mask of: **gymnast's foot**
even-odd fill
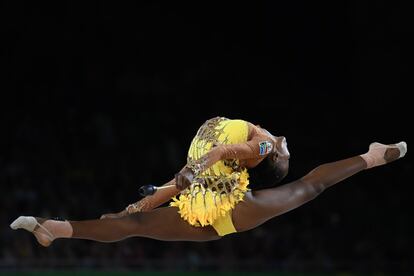
[[[376,142],[371,144],[370,144],[368,152],[364,154],[360,155],[367,163],[367,169],[389,163],[398,159],[404,157],[407,151],[407,146],[406,142],[401,142],[394,144],[387,145]]]
[[[10,226],[13,230],[22,229],[26,230],[34,234],[39,244],[45,247],[50,246],[53,241],[57,238],[67,238],[71,237],[73,232],[72,227],[68,221],[60,221],[51,219],[47,219],[39,218],[31,216],[19,216]]]

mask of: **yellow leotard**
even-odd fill
[[[235,231],[234,227],[231,221],[231,212],[238,202],[242,200],[248,188],[248,174],[247,170],[239,166],[239,160],[221,160],[214,164],[199,175],[196,175],[191,185],[181,193],[177,200],[175,197],[169,205],[178,207],[181,217],[193,226],[201,226],[212,225],[221,236]],[[221,117],[217,117],[207,121],[202,125],[193,139],[190,147],[188,153],[187,161],[197,160],[209,151],[212,147],[223,144],[227,145],[247,142],[248,136],[248,125],[246,121],[242,120],[232,120]]]

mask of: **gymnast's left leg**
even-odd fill
[[[387,145],[376,143],[371,144],[367,153],[338,161],[324,164],[319,166],[303,177],[295,181],[278,187],[247,193],[244,200],[238,204],[232,214],[234,226],[238,232],[246,231],[262,224],[268,220],[294,209],[317,197],[326,189],[363,170],[386,164],[396,160],[404,156],[407,150],[406,142],[402,142],[397,144]]]
[[[38,242],[44,246],[49,246],[55,239],[62,238],[71,238],[92,240],[102,242],[116,242],[131,237],[145,237],[159,240],[170,241],[206,241],[218,239],[220,238],[211,226],[203,227],[196,227],[192,226],[182,219],[178,213],[178,208],[174,207],[162,207],[149,212],[135,213],[121,218],[78,221],[61,221],[31,217],[20,217],[11,224],[11,229],[24,229],[34,234]]]

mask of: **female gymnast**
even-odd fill
[[[167,183],[154,194],[128,206],[125,210],[115,214],[104,215],[101,219],[77,221],[50,219],[28,216],[20,216],[10,225],[12,229],[24,229],[34,234],[38,242],[43,246],[49,246],[55,239],[62,238],[85,239],[103,242],[115,242],[131,237],[144,237],[167,241],[211,241],[231,233],[247,231],[256,227],[275,217],[294,209],[315,198],[329,187],[363,170],[386,164],[404,156],[408,150],[405,142],[388,145],[373,142],[366,153],[335,162],[320,165],[306,175],[299,179],[281,186],[255,191],[249,189],[248,170],[256,166],[265,159],[271,162],[278,178],[282,178],[287,175],[290,157],[285,137],[274,136],[265,129],[244,120],[231,120],[220,116],[207,121],[202,125],[193,139],[188,152],[187,163],[181,171],[175,175],[174,179]],[[156,208],[172,199],[171,206]]]

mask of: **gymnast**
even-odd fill
[[[403,142],[387,145],[373,142],[366,153],[338,161],[320,165],[304,176],[292,182],[279,186],[253,191],[249,188],[249,171],[263,161],[269,162],[278,180],[283,179],[288,173],[290,155],[285,137],[273,135],[266,129],[245,120],[217,117],[208,120],[200,127],[192,141],[188,151],[187,162],[172,180],[160,187],[144,187],[141,191],[149,195],[135,203],[129,205],[121,212],[103,215],[100,219],[77,221],[26,216],[20,216],[10,225],[12,229],[23,229],[33,233],[39,244],[46,247],[59,238],[84,239],[102,242],[114,242],[133,237],[143,237],[166,241],[207,241],[216,240],[229,234],[251,230],[274,218],[298,207],[320,195],[324,190],[361,171],[389,163],[403,157],[407,151],[407,144]],[[159,207],[169,201],[169,206]]]

